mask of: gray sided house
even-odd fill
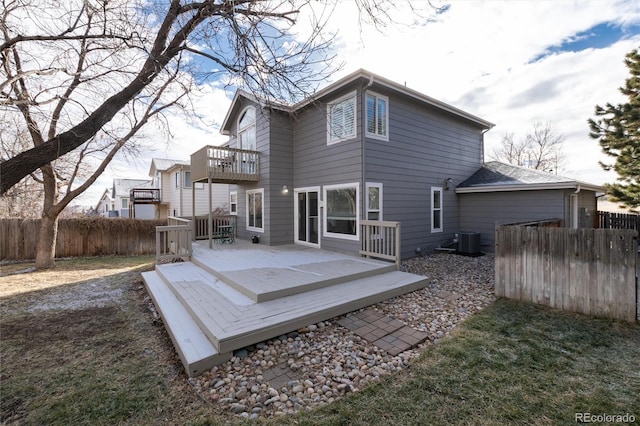
[[[275,245],[293,243],[339,251],[357,252],[360,247],[360,221],[364,219],[401,222],[402,257],[412,257],[418,249],[424,252],[451,241],[462,228],[460,199],[454,188],[480,168],[483,160],[483,134],[494,125],[485,120],[364,70],[359,70],[293,106],[266,104],[243,92],[237,92],[222,126],[221,133],[229,135],[224,162],[217,157],[215,168],[232,172],[233,178],[227,173],[213,179],[210,171],[212,166],[211,154],[217,147],[205,147],[192,155],[192,178],[196,181],[233,183],[230,189],[231,211],[237,214],[237,233],[239,238],[248,239],[258,235],[262,244]]]
[[[488,162],[467,179],[456,187],[455,191],[459,196],[460,214],[460,230],[465,231],[479,232],[481,236],[481,248],[485,251],[494,251],[495,225],[553,219],[559,220],[561,226],[576,228],[594,228],[597,210],[597,193],[605,193],[603,187],[544,172],[496,162]]]

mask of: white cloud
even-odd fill
[[[353,2],[339,1],[326,28],[329,34],[337,34],[334,46],[338,61],[344,61],[345,68],[334,76],[334,80],[360,68],[364,68],[484,118],[498,125],[485,136],[487,152],[493,148],[507,131],[523,135],[532,128],[535,121],[551,121],[566,138],[565,150],[569,158],[564,175],[598,184],[613,180],[615,176],[602,170],[597,161],[607,161],[597,142],[589,138],[586,120],[592,116],[595,105],[623,101],[618,89],[629,75],[623,61],[625,54],[640,45],[640,34],[632,34],[608,47],[571,52],[550,53],[550,48],[572,39],[579,33],[603,22],[638,26],[640,22],[640,3],[633,1],[582,2],[580,1],[515,1],[453,2],[445,13],[436,14],[433,10],[423,13],[425,24],[420,26],[390,25],[381,32],[371,27],[359,27]],[[109,187],[112,177],[145,177],[152,156],[185,159],[204,144],[221,144],[226,138],[219,135],[218,128],[230,104],[230,94],[214,86],[205,86],[196,106],[204,121],[187,123],[177,117],[170,122],[173,135],[171,144],[157,143],[155,152],[137,162],[140,166],[114,164],[94,192],[89,204],[96,202],[107,180]],[[298,26],[294,28],[302,39],[309,34],[309,14],[301,14]],[[415,21],[417,15],[401,4],[395,12],[403,23]],[[428,4],[418,0],[419,7]]]

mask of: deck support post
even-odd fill
[[[210,176],[207,178],[208,198],[209,203],[208,208],[208,230],[209,248],[212,248],[213,233],[213,229],[212,206],[212,193],[211,188],[212,180]]]

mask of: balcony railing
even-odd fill
[[[245,181],[259,181],[259,152],[225,147],[206,146],[191,155],[191,176],[193,181],[205,181],[210,177],[213,182],[222,183],[237,183]]]
[[[160,203],[160,189],[155,189],[146,188],[144,189],[130,189],[130,198],[132,202],[137,203]]]

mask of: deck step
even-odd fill
[[[179,301],[160,275],[155,271],[142,273],[147,290],[163,320],[165,327],[169,334],[180,358],[189,377],[194,377],[199,375],[215,366],[227,361],[232,358],[232,352],[220,353],[207,337],[200,327],[192,317],[183,304]]]
[[[260,303],[246,304],[235,304],[220,290],[201,280],[193,279],[172,281],[171,285],[176,297],[180,300],[209,339],[221,352],[228,353],[234,350],[272,338],[317,322],[329,319],[424,287],[429,282],[425,277],[394,271],[370,277],[362,278],[338,285],[313,290]],[[182,268],[176,267],[175,272]]]
[[[354,257],[347,257],[329,252],[320,252],[314,249],[301,248],[295,253],[289,252],[273,251],[260,247],[249,250],[245,248],[235,250],[231,247],[224,251],[213,252],[194,245],[192,262],[256,302],[264,302],[340,284],[359,279],[371,277],[396,270],[395,264],[381,261]],[[247,258],[255,259],[248,268]],[[314,258],[313,262],[308,261],[310,257]]]

